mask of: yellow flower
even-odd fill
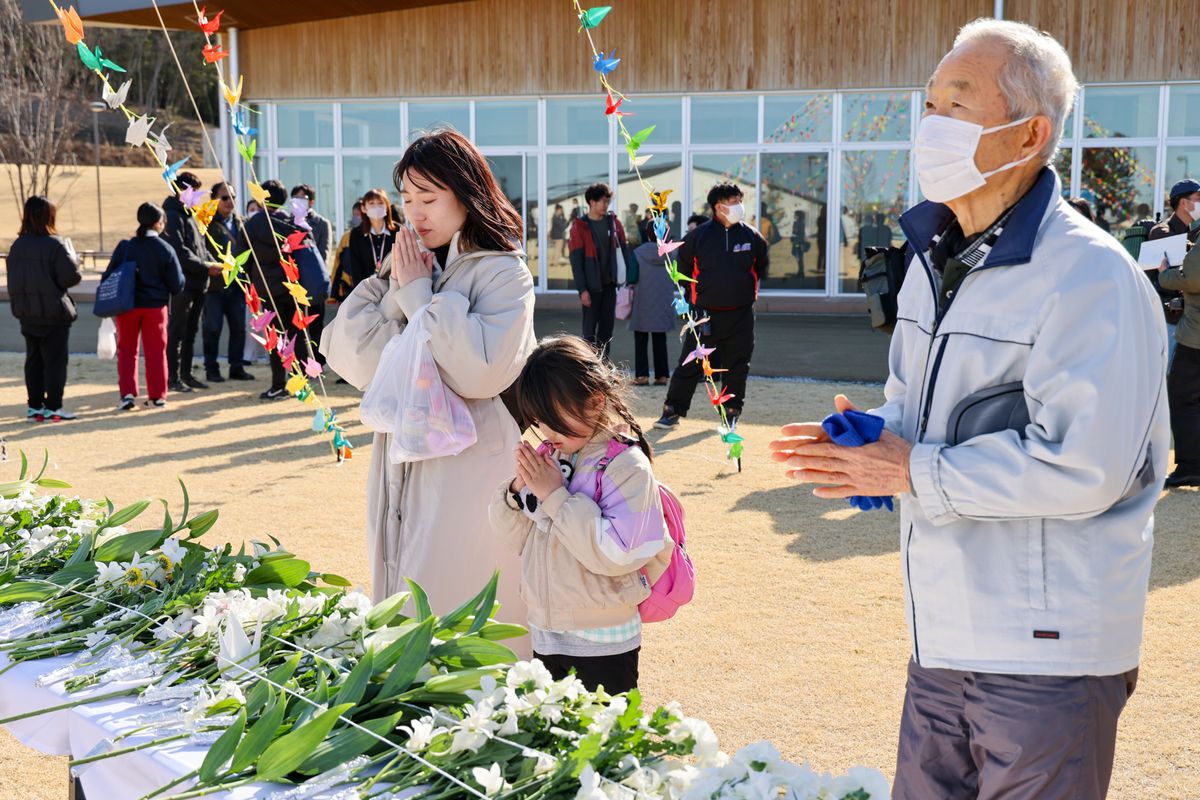
[[[137,588],[146,583],[144,571],[139,567],[134,566],[129,568],[126,572],[124,582],[127,587],[132,588]]]

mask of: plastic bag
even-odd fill
[[[631,286],[622,286],[617,291],[615,307],[615,318],[621,320],[626,320],[630,318],[632,314],[635,288]]]
[[[115,321],[111,318],[103,318],[98,332],[97,355],[99,359],[109,360],[115,358],[117,350]]]
[[[424,325],[425,314],[423,309],[413,317],[403,331],[391,339],[382,353],[375,375],[364,394],[361,406],[361,419],[372,430],[392,434],[388,455],[392,463],[412,462],[459,454],[477,442],[476,429],[466,402],[444,384],[428,344],[430,336]]]

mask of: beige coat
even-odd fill
[[[394,465],[388,460],[389,434],[374,434],[367,494],[368,553],[372,570],[373,596],[377,601],[405,588],[404,577],[412,577],[428,592],[434,611],[445,614],[482,589],[495,569],[500,569],[499,619],[524,625],[527,610],[519,595],[520,563],[491,530],[487,509],[495,486],[514,473],[514,451],[521,434],[498,395],[515,381],[535,344],[533,328],[534,293],[531,275],[519,253],[458,252],[456,235],[447,260],[448,266],[436,280],[420,279],[400,288],[384,278],[368,277],[349,296],[324,334],[327,362],[341,376],[361,390],[371,381],[386,343],[403,330],[408,318],[427,304],[426,325],[431,335],[430,348],[445,383],[468,402],[477,430],[478,442],[457,456]]]

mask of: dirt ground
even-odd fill
[[[688,712],[710,720],[727,750],[764,737],[774,741],[787,757],[829,771],[863,764],[892,774],[908,647],[902,605],[896,516],[879,512],[862,514],[793,486],[766,456],[766,444],[781,423],[822,418],[839,390],[866,407],[880,399],[879,386],[752,381],[743,432],[748,438],[744,473],[737,474],[725,460],[710,417],[700,414],[670,433],[651,433],[658,447],[657,474],[681,494],[689,516],[689,546],[699,570],[699,595],[673,621],[647,629],[643,651],[643,688],[654,703],[677,698]],[[16,476],[16,450],[50,451],[53,475],[70,481],[83,496],[110,496],[118,506],[150,495],[180,502],[175,476],[182,476],[199,508],[221,507],[221,519],[209,539],[242,540],[274,533],[315,565],[366,586],[368,574],[362,525],[369,436],[358,424],[353,390],[331,386],[331,400],[351,426],[358,456],[338,467],[320,437],[308,431],[311,415],[293,401],[263,404],[255,397],[266,385],[266,366],[251,368],[264,380],[171,399],[168,410],[117,412],[115,364],[84,357],[72,358],[66,404],[81,413],[76,423],[26,424],[20,356],[0,355],[0,434],[6,439],[8,462],[0,465],[0,481]],[[1196,609],[1200,607],[1200,549],[1195,521],[1200,497],[1187,491],[1167,493],[1160,503],[1140,683],[1122,718],[1111,798],[1200,798]],[[36,754],[0,732],[0,797],[60,800],[66,792],[65,761]],[[636,412],[647,425],[657,413],[663,390],[637,389]]]

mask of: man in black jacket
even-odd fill
[[[193,173],[184,171],[175,178],[177,193],[164,199],[163,206],[166,216],[166,228],[162,238],[174,248],[185,276],[185,290],[172,298],[169,313],[168,338],[168,390],[185,394],[195,389],[208,389],[207,385],[192,375],[196,336],[199,330],[208,278],[221,275],[220,266],[212,261],[196,220],[180,199],[178,195],[186,189],[198,189],[202,187],[200,179]]]
[[[219,274],[209,278],[207,292],[204,299],[203,340],[206,380],[211,383],[225,382],[219,369],[218,356],[222,323],[227,323],[229,329],[228,346],[229,379],[234,380],[254,380],[253,376],[245,370],[244,354],[246,337],[245,297],[240,285],[233,283],[226,287],[223,275]],[[243,223],[236,213],[235,199],[231,187],[224,181],[213,186],[210,195],[219,202],[217,212],[208,227],[208,235],[222,253],[235,243]]]
[[[760,282],[767,276],[769,261],[768,245],[760,233],[744,222],[745,214],[742,191],[735,184],[723,183],[715,186],[708,194],[708,202],[715,216],[688,233],[677,253],[679,271],[696,282],[684,285],[693,316],[709,320],[698,326],[703,347],[716,349],[709,359],[713,368],[723,368],[723,388],[733,396],[724,405],[730,419],[738,418],[743,409],[750,362],[754,345],[754,304],[757,299]],[[661,418],[655,422],[655,427],[669,429],[677,426],[681,417],[687,415],[697,384],[704,375],[703,355],[693,353],[695,340],[690,334],[685,339],[678,366],[671,379]]]
[[[1200,226],[1191,231],[1192,222],[1200,217],[1200,182],[1186,178],[1175,183],[1170,190],[1169,202],[1172,212],[1170,217],[1151,228],[1147,237],[1147,242],[1187,233],[1189,242],[1196,242],[1200,235]],[[1175,328],[1183,313],[1183,293],[1163,289],[1158,283],[1159,271],[1146,271],[1147,275],[1155,287],[1162,301],[1167,324],[1170,358],[1172,363],[1176,347]]]
[[[293,319],[297,308],[296,301],[286,287],[287,275],[280,259],[282,243],[275,235],[285,238],[299,230],[294,224],[291,209],[286,206],[288,199],[285,185],[273,179],[263,183],[262,187],[267,193],[268,207],[245,221],[233,248],[235,256],[251,249],[254,253],[244,266],[262,299],[264,310],[277,311],[278,317],[270,324],[296,340],[295,356],[302,363],[309,355],[304,332],[297,328]],[[260,395],[260,399],[270,400],[287,397],[286,386],[288,375],[276,350],[270,350],[270,359],[272,374],[272,386]],[[311,314],[311,310],[302,309],[302,313]]]

